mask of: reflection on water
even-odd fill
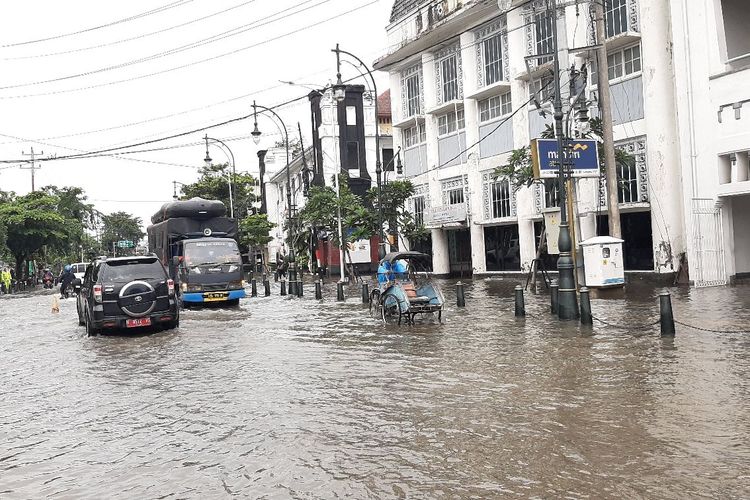
[[[118,335],[87,338],[75,320],[75,301],[62,301],[60,314],[50,314],[51,295],[36,295],[0,301],[0,358],[4,377],[0,389],[0,496],[7,499],[49,496],[127,498],[243,496],[260,497],[495,497],[505,495],[544,497],[747,497],[750,478],[749,336],[703,333],[682,328],[673,340],[660,340],[657,327],[640,331],[580,328],[575,322],[560,323],[549,315],[547,296],[527,296],[527,319],[513,318],[512,289],[516,282],[492,280],[469,283],[466,309],[448,308],[443,326],[433,321],[411,327],[384,326],[369,316],[353,288],[348,302],[336,304],[334,287],[325,288],[326,301],[278,297],[248,299],[239,310],[186,310],[179,330],[140,336]],[[729,329],[750,325],[750,291],[747,287],[674,291],[675,316],[686,323]],[[644,324],[656,318],[658,291],[634,284],[624,300],[593,302],[594,315],[615,324]],[[453,283],[445,282],[446,300],[454,304]]]

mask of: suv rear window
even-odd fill
[[[103,264],[100,271],[101,280],[107,282],[127,282],[140,279],[166,279],[166,275],[160,262],[156,260],[109,261]]]

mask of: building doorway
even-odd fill
[[[621,213],[620,218],[621,222],[622,234],[624,241],[624,264],[625,270],[635,270],[650,271],[654,270],[653,239],[652,232],[651,215],[650,211]],[[597,221],[597,235],[609,235],[609,229],[608,216],[598,216]]]
[[[517,223],[511,225],[484,227],[485,253],[487,271],[521,271],[521,265],[519,239]]]
[[[463,277],[472,275],[471,249],[471,238],[469,229],[448,230],[447,233],[449,256],[450,275]]]

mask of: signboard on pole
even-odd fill
[[[461,204],[449,205],[430,207],[425,210],[424,217],[425,226],[431,228],[439,228],[446,224],[460,224],[465,223],[467,218],[466,207],[462,202]]]
[[[545,212],[544,215],[545,229],[546,235],[545,235],[547,247],[547,253],[550,255],[560,255],[558,243],[560,228],[559,230],[560,218],[560,211],[558,208],[557,210]]]
[[[566,139],[568,147],[564,154],[565,160],[570,161],[571,177],[600,177],[598,146],[598,141],[590,139]],[[534,178],[557,178],[559,169],[557,139],[534,139],[531,143],[532,166]]]
[[[134,242],[130,240],[120,240],[118,241],[117,242],[117,247],[120,248],[134,248]]]

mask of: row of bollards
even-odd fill
[[[676,331],[674,318],[671,301],[671,295],[665,291],[659,294],[660,321],[659,319],[661,336],[666,337],[674,337]],[[590,299],[590,291],[586,286],[580,288],[580,321],[582,325],[589,326],[593,325],[593,318]],[[524,293],[522,285],[517,285],[514,290],[515,314],[516,317],[522,317],[526,316],[525,307]],[[553,314],[557,314],[558,310],[558,294],[559,286],[557,280],[552,280],[550,285],[551,295],[551,302],[550,309]],[[461,307],[465,304],[463,289],[463,284],[459,282],[457,288],[458,305]]]

